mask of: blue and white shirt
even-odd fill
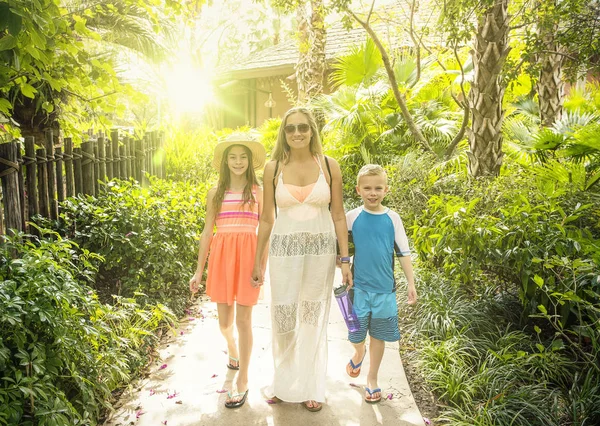
[[[355,246],[355,252],[353,262],[353,281],[355,287],[365,291],[376,293],[390,293],[395,291],[396,287],[394,276],[394,253],[398,256],[410,256],[410,251],[408,241],[401,218],[397,213],[387,208],[382,212],[372,212],[362,206],[347,212],[346,217],[350,240]]]

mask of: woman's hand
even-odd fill
[[[349,263],[342,263],[341,269],[342,275],[342,283],[347,285],[348,290],[349,289],[353,287],[353,281],[352,272],[351,272]]]
[[[254,288],[258,288],[263,285],[264,277],[264,273],[261,267],[255,265],[253,269],[252,275],[250,279],[251,286]]]
[[[190,291],[193,295],[198,292],[200,284],[201,284],[202,277],[202,273],[197,271],[194,275],[190,280],[189,283],[189,287]]]

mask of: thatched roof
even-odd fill
[[[220,80],[257,78],[292,73],[297,62],[299,54],[298,53],[297,40],[289,40],[255,53],[245,59],[221,68],[217,74]],[[406,31],[409,22],[410,12],[410,3],[399,2],[393,6],[382,8],[372,14],[371,26],[383,42],[396,48],[414,46]],[[326,59],[329,63],[336,58],[349,53],[354,46],[364,43],[367,37],[366,31],[355,23],[355,27],[347,30],[341,22],[337,22],[327,28],[326,51]],[[420,10],[415,13],[415,27],[419,28],[434,25],[434,17],[437,13],[433,12],[436,0],[420,1]]]

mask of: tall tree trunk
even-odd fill
[[[323,88],[326,66],[326,58],[325,54],[326,42],[326,32],[324,20],[324,16],[325,12],[324,7],[323,0],[311,0],[311,12],[310,39],[310,45],[308,58],[309,64],[309,76],[310,80],[308,86],[308,100],[323,93]]]
[[[298,27],[298,40],[299,56],[295,71],[298,93],[298,103],[303,104],[306,102],[308,90],[310,64],[308,59],[310,42],[309,37],[309,28],[306,10],[306,6],[302,1],[296,8]]]
[[[503,158],[501,128],[504,114],[502,103],[505,87],[501,80],[500,74],[509,50],[508,41],[508,15],[507,10],[508,0],[497,0],[480,16],[474,43],[473,54],[474,78],[469,95],[469,106],[472,116],[471,128],[467,132],[470,146],[469,159],[469,169],[472,176],[498,176]]]
[[[323,87],[326,65],[325,53],[326,33],[324,18],[325,8],[324,10],[323,0],[311,0],[311,9],[310,22],[307,17],[305,5],[300,4],[297,9],[299,45],[299,57],[296,69],[296,77],[298,88],[298,102],[301,104],[307,104],[313,98],[323,92]]]
[[[538,101],[540,113],[540,122],[543,127],[549,127],[556,121],[561,119],[563,110],[564,88],[564,83],[562,79],[562,69],[563,57],[560,53],[560,47],[557,42],[554,35],[558,29],[558,23],[555,15],[551,12],[554,10],[555,0],[543,0],[540,5],[540,9],[538,21],[538,28],[544,51],[539,56],[539,62],[541,66],[538,81],[536,87],[538,94]]]

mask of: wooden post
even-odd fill
[[[97,177],[99,181],[106,182],[107,180],[106,166],[105,143],[105,139],[103,135],[97,140],[98,158],[98,166],[99,174]]]
[[[107,138],[105,141],[105,152],[106,160],[105,158],[106,166],[106,171],[107,181],[111,181],[114,177],[113,166],[112,142],[111,140]]]
[[[127,137],[127,179],[135,179],[136,175],[135,171],[134,150],[135,145],[132,137]]]
[[[152,160],[154,156],[154,148],[152,145],[152,133],[147,133],[144,137],[144,144],[146,147],[146,172],[151,175],[155,175],[152,171]]]
[[[161,153],[161,178],[166,178],[166,154],[164,148],[164,139],[165,141],[164,132],[160,130],[159,135],[159,146]]]
[[[94,178],[93,176],[94,187],[94,191],[93,195],[98,195],[100,191],[100,187],[99,182],[101,178],[100,174],[99,151],[99,147],[98,140],[92,141],[94,159],[93,162]]]
[[[113,160],[113,178],[124,178],[121,174],[121,151],[119,147],[119,134],[117,129],[113,129],[111,132],[112,151],[113,155],[112,154]]]
[[[0,175],[2,183],[3,200],[4,206],[5,226],[7,235],[10,229],[23,231],[22,224],[18,180],[18,173],[19,167],[17,153],[19,147],[18,142],[12,142],[10,143],[0,144]]]
[[[26,230],[26,201],[25,194],[24,173],[23,160],[22,155],[21,148],[20,144],[17,144],[17,163],[19,166],[18,173],[18,186],[19,190],[20,210],[21,230]]]
[[[39,209],[39,212],[43,217],[48,218],[50,217],[50,207],[48,191],[48,183],[46,149],[41,148],[36,150],[36,160],[38,168],[37,172],[38,178]]]
[[[34,137],[28,136],[25,139],[25,149],[24,164],[26,168],[27,199],[28,203],[28,219],[30,219],[34,216],[40,213],[38,196],[37,177],[37,169],[35,153],[35,146]]]
[[[90,195],[95,195],[95,190],[94,163],[94,149],[93,142],[88,141],[81,144],[82,156],[81,164],[82,170],[82,186],[83,194]]]
[[[144,139],[139,138],[135,144],[136,168],[136,173],[135,177],[140,185],[144,185],[144,175],[146,171],[145,168],[145,146]]]
[[[58,202],[56,198],[56,180],[54,164],[54,152],[53,131],[50,129],[45,132],[45,147],[48,164],[46,168],[47,172],[48,195],[49,199],[50,218],[54,220],[58,219]]]
[[[65,200],[65,185],[63,175],[63,156],[61,147],[55,147],[55,153],[54,157],[55,157],[56,172],[57,194],[57,198],[59,203]]]
[[[122,145],[118,146],[120,159],[119,164],[119,175],[121,180],[126,180],[127,178],[127,170],[126,149],[125,140]]]
[[[75,192],[73,170],[73,144],[71,138],[64,138],[64,149],[65,151],[63,155],[65,166],[66,193],[66,197],[71,197],[75,196]]]
[[[74,189],[74,195],[77,196],[84,193],[83,188],[82,158],[83,157],[82,152],[82,147],[78,147],[73,149],[73,155]]]

